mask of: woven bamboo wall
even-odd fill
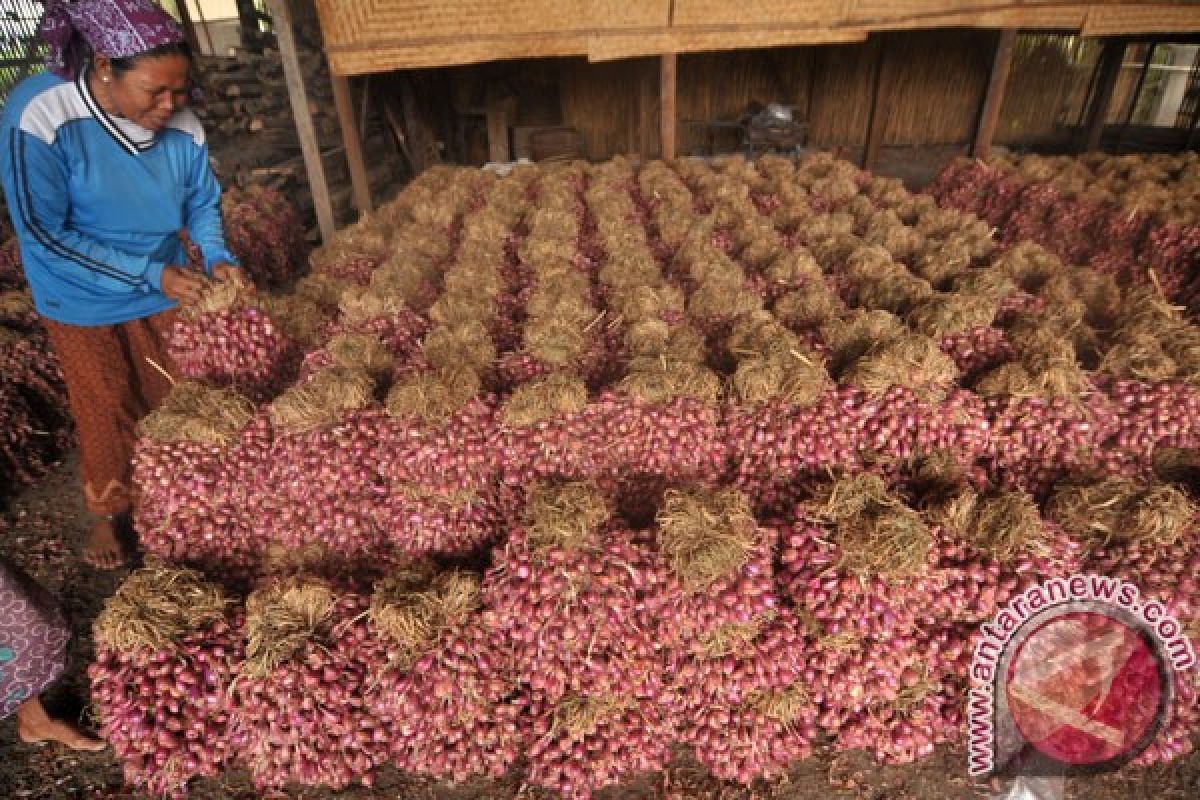
[[[1200,14],[1192,1],[1157,2],[1106,0],[1088,3],[1041,0],[1002,3],[995,0],[680,0],[450,0],[438,3],[420,0],[316,0],[331,64],[335,73],[348,75],[424,66],[465,64],[491,60],[545,56],[583,55],[595,60],[651,55],[663,52],[694,52],[862,40],[869,32],[954,27],[1011,27],[1072,30],[1095,36],[1125,33],[1200,31]]]

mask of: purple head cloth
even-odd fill
[[[112,58],[132,57],[164,44],[184,41],[183,31],[171,16],[151,0],[49,0],[41,26],[41,34],[48,47],[47,63],[50,70],[68,80],[73,80],[84,66],[89,47],[96,54]]]

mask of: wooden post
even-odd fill
[[[872,83],[872,95],[862,161],[863,169],[871,169],[877,158],[890,112],[891,99],[889,94],[883,90],[886,74],[884,68],[886,60],[886,34],[878,34],[879,39],[877,60]]]
[[[1113,152],[1120,152],[1126,130],[1130,126],[1138,104],[1138,100],[1145,83],[1155,50],[1157,46],[1157,41],[1151,39],[1146,45],[1146,51],[1143,62],[1133,89],[1122,125],[1118,132],[1116,145]]]
[[[1116,85],[1126,45],[1125,39],[1112,38],[1106,41],[1102,52],[1095,92],[1085,128],[1084,151],[1089,152],[1099,149],[1102,134]]]
[[[195,0],[197,13],[204,31],[205,37],[208,47],[209,55],[215,56],[218,55],[213,44],[208,22],[200,5],[199,0]],[[180,0],[180,5],[185,7],[189,0]]]
[[[485,113],[489,154],[489,161],[493,163],[507,163],[513,160],[509,138],[509,127],[516,115],[517,108],[515,98],[496,95],[488,98]]]
[[[360,214],[368,213],[372,207],[370,188],[365,165],[361,139],[355,115],[347,77],[333,74],[331,69],[331,81],[336,110],[350,172],[355,205]]]
[[[639,154],[644,163],[658,155],[659,139],[655,131],[661,129],[661,124],[658,119],[658,104],[654,85],[653,62],[649,62],[638,83],[638,95]]]
[[[315,129],[304,83],[304,79],[297,54],[288,0],[268,0],[284,70],[289,100],[296,126],[322,240],[329,243],[336,229],[331,200]]]
[[[970,155],[976,158],[986,159],[989,154],[1006,90],[1017,32],[1016,28],[1006,28],[1000,32],[988,85],[985,92],[979,116],[979,121]]]
[[[193,54],[200,55],[199,42],[188,6],[188,0],[178,0],[175,5],[179,15],[181,25],[189,48]]]
[[[660,148],[662,161],[672,161],[676,158],[677,128],[677,53],[667,53],[660,56]]]

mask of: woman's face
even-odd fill
[[[132,68],[119,74],[114,73],[107,59],[96,58],[96,70],[117,113],[148,130],[157,132],[163,129],[174,114],[187,104],[189,89],[189,60],[178,53],[137,59]]]

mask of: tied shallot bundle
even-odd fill
[[[395,766],[406,771],[459,783],[475,776],[500,777],[510,768],[526,744],[518,723],[524,707],[516,692],[517,676],[502,641],[478,622],[479,582],[476,576],[456,571],[439,571],[428,562],[421,562],[392,572],[376,585],[369,612],[370,624],[383,649],[384,657],[377,668],[368,697],[370,706],[390,732],[389,753]]]
[[[461,490],[481,490],[490,485],[496,470],[495,454],[490,442],[495,422],[495,398],[482,391],[481,378],[469,368],[446,368],[408,373],[397,377],[386,399],[387,419],[379,435],[378,470],[386,486],[405,491],[402,487],[417,486],[431,494],[453,495]]]
[[[507,503],[501,498],[511,492],[504,487],[481,486],[476,488],[447,489],[413,484],[392,484],[374,497],[372,514],[380,530],[385,532],[391,548],[408,557],[417,558],[432,555],[459,556],[474,553],[498,539],[502,533]]]
[[[389,733],[363,700],[374,661],[383,656],[364,619],[369,599],[353,592],[338,593],[326,583],[301,576],[275,582],[255,591],[246,600],[246,654],[233,687],[234,709],[229,731],[240,760],[249,767],[256,787],[278,789],[292,783],[340,789],[356,781],[370,785],[376,768],[386,759]]]
[[[264,186],[251,186],[243,190],[231,188],[222,195],[222,222],[228,246],[254,284],[262,286],[279,286],[287,283],[299,275],[305,264],[308,250],[303,223],[297,210],[280,192]]]
[[[1117,416],[1115,437],[1105,443],[1109,458],[1122,457],[1144,466],[1153,461],[1156,452],[1169,449],[1195,450],[1200,447],[1200,385],[1176,381],[1152,383],[1128,381],[1117,381],[1112,384],[1109,394]]]
[[[380,220],[365,217],[357,223],[339,231],[329,243],[311,254],[310,263],[313,272],[361,286],[367,286],[371,281],[373,273],[386,261],[389,253],[389,242]]]
[[[404,310],[394,313],[350,324],[344,318],[328,328],[329,338],[319,347],[306,353],[300,373],[301,379],[328,367],[361,368],[382,376],[390,377],[397,366],[409,363],[419,351],[420,342],[428,328],[427,320],[414,312]]]
[[[193,571],[156,566],[133,572],[109,600],[94,625],[96,661],[87,669],[101,732],[122,764],[126,782],[155,796],[184,797],[189,780],[218,775],[235,757],[229,726],[232,707],[231,690],[236,666],[241,660],[241,624],[222,592]]]
[[[858,638],[881,639],[909,633],[915,628],[924,603],[944,586],[944,579],[935,571],[934,535],[922,517],[888,489],[880,476],[865,473],[818,488],[813,501],[797,507],[790,530],[783,537],[779,583],[783,595],[792,601],[801,617],[815,621],[823,636],[851,635]]]
[[[832,470],[855,471],[877,466],[894,469],[896,465],[935,454],[946,454],[962,465],[972,464],[987,451],[992,437],[981,401],[970,391],[953,390],[939,404],[923,400],[910,390],[895,386],[876,399],[860,388],[845,387],[822,394],[810,407],[800,407],[774,402],[755,409],[734,409],[726,416],[726,431],[735,464],[734,484],[754,497],[759,507],[783,511],[790,494],[787,487]]]
[[[72,426],[68,411],[66,389],[57,361],[51,353],[46,335],[35,326],[32,304],[24,293],[0,292],[0,485],[0,500],[23,485],[33,483],[69,446],[72,436]]]
[[[968,376],[988,370],[1012,359],[1014,354],[1011,346],[1003,330],[990,326],[979,326],[963,332],[945,335],[939,339],[939,347],[954,360],[955,365],[962,375]]]
[[[1081,565],[1082,549],[1078,541],[1053,520],[1043,518],[1031,496],[1021,491],[991,491],[980,493],[965,487],[938,496],[932,492],[924,498],[924,515],[935,526],[936,572],[944,581],[942,588],[928,599],[920,616],[922,629],[932,629],[949,624],[978,624],[990,619],[1014,597],[1036,583],[1072,575]]]
[[[1196,580],[1200,537],[1200,516],[1195,499],[1174,484],[1138,481],[1112,477],[1093,482],[1061,483],[1047,502],[1046,513],[1087,546],[1084,565],[1089,572],[1128,580],[1146,594],[1164,603],[1184,626],[1194,624],[1200,617],[1200,583]]]
[[[808,642],[790,611],[785,613],[726,654],[685,656],[673,676],[673,713],[679,717],[679,740],[692,748],[697,759],[722,780],[732,780],[747,786],[757,779],[773,780],[784,774],[793,762],[811,756],[817,733],[818,707],[805,682]]]
[[[234,580],[248,577],[257,570],[262,545],[254,538],[247,509],[254,509],[272,440],[269,423],[265,415],[256,415],[252,404],[233,389],[210,388],[189,380],[176,384],[159,408],[141,421],[133,465],[133,482],[140,498],[134,510],[134,522],[142,548],[172,563],[190,564]]]
[[[183,308],[170,336],[167,350],[181,375],[216,385],[234,387],[257,399],[263,399],[287,384],[299,362],[300,349],[261,308],[257,298],[238,278],[210,283],[199,302]]]
[[[664,651],[660,630],[673,595],[667,590],[672,580],[664,561],[654,550],[639,542],[633,533],[611,527],[609,500],[592,486],[570,483],[536,489],[527,505],[525,526],[511,531],[507,544],[497,552],[483,583],[484,625],[508,641],[518,670],[535,693],[556,701],[571,693],[591,696],[613,694],[655,699],[660,690]]]
[[[567,800],[588,800],[596,790],[617,784],[638,773],[660,772],[670,759],[670,745],[675,736],[673,727],[662,706],[655,701],[628,695],[600,693],[593,695],[570,694],[558,700],[538,696],[523,721],[528,742],[528,780],[532,784],[554,790]]]
[[[517,485],[552,476],[598,480],[619,478],[631,473],[660,476],[673,481],[712,480],[725,472],[725,451],[716,399],[720,384],[716,375],[700,366],[662,360],[663,366],[629,373],[618,391],[607,390],[591,398],[582,380],[554,374],[518,389],[504,402],[490,447],[498,456],[504,482]]]
[[[18,240],[13,236],[0,243],[0,291],[7,291],[23,289],[26,285],[22,268]]]
[[[670,628],[670,635],[687,651],[702,656],[718,656],[737,651],[744,642],[754,638],[777,612],[778,603],[775,595],[773,560],[776,531],[756,524],[747,499],[735,490],[667,489],[658,512],[656,537],[660,549],[670,565],[678,588],[671,614],[678,619]]]
[[[331,367],[288,389],[270,404],[269,413],[274,433],[268,482],[263,487],[255,527],[260,539],[292,550],[319,543],[331,557],[356,565],[400,555],[388,544],[387,531],[378,526],[374,506],[383,479],[378,471],[379,433],[386,425],[386,416],[374,403],[375,380],[366,370]]]
[[[882,764],[907,764],[932,755],[936,745],[961,740],[964,716],[961,709],[964,683],[960,680],[933,681],[912,667],[902,673],[895,699],[874,703],[842,722],[836,734],[836,748],[841,749],[866,749]]]
[[[1064,486],[1050,501],[1048,512],[1063,517],[1063,524],[1079,530],[1081,536],[1093,543],[1085,559],[1085,571],[1130,582],[1142,592],[1142,597],[1162,603],[1194,646],[1200,629],[1200,522],[1194,502],[1176,487],[1167,485],[1149,486],[1111,479],[1089,486]],[[1200,723],[1200,703],[1195,669],[1174,672],[1174,697],[1166,723],[1147,750],[1133,762],[1138,765],[1166,763],[1192,752],[1194,733]],[[1170,651],[1176,642],[1167,644]]]
[[[1065,477],[1092,469],[1103,462],[1105,447],[1120,429],[1123,416],[1106,395],[1100,392],[1089,392],[1079,397],[1061,397],[998,395],[987,398],[986,405],[993,445],[984,462],[992,481],[1001,487],[1025,489],[1037,497],[1044,497],[1055,483]]]
[[[566,796],[583,798],[633,772],[659,770],[666,764],[672,734],[662,705],[665,653],[661,637],[667,617],[669,575],[662,558],[628,532],[611,527],[609,502],[598,490],[585,484],[543,485],[530,494],[523,528],[515,529],[484,580],[485,626],[506,640],[517,670],[528,686],[529,713],[527,719],[531,782],[561,791]]]

